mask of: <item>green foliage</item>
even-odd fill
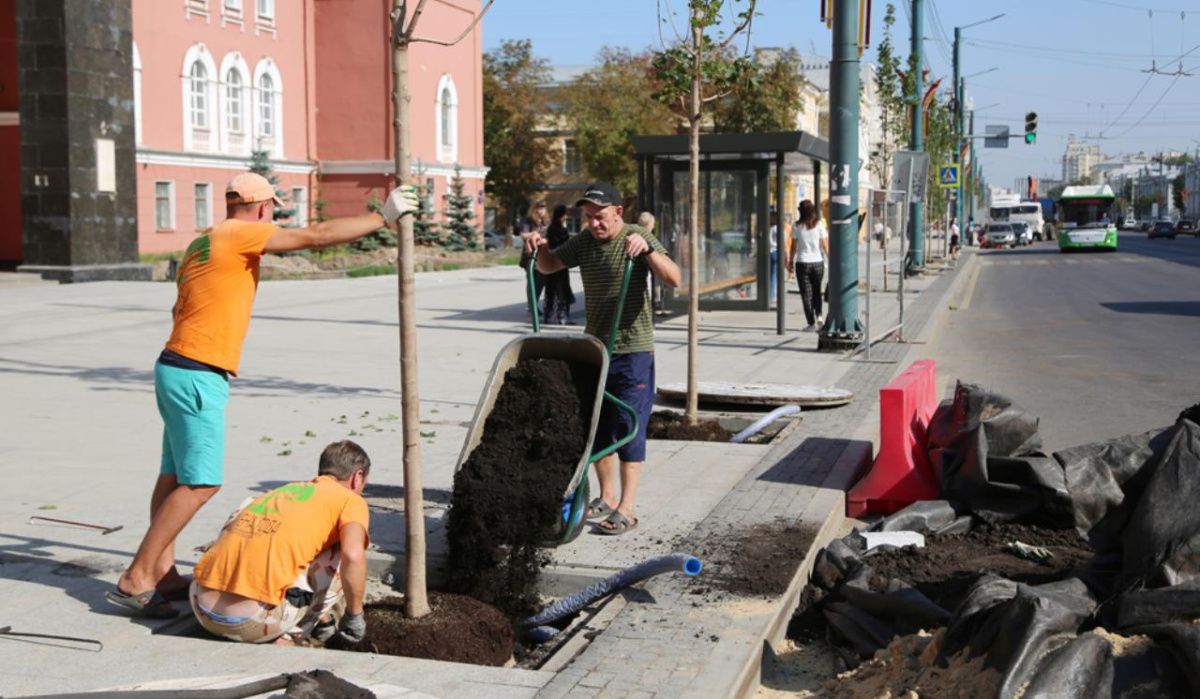
[[[636,189],[636,163],[629,136],[637,134],[655,134],[670,133],[675,120],[667,108],[653,99],[651,84],[647,77],[651,68],[651,56],[647,53],[635,54],[625,49],[605,47],[599,54],[599,65],[577,77],[566,94],[565,115],[574,128],[574,138],[582,156],[584,168],[590,177],[610,182],[625,195],[632,195]]]
[[[483,54],[483,128],[484,158],[490,169],[486,181],[487,190],[495,199],[504,216],[496,219],[507,223],[513,220],[521,201],[527,201],[545,179],[557,158],[548,139],[538,138],[538,122],[548,114],[547,94],[541,87],[549,82],[550,74],[547,60],[533,57],[530,40],[503,41],[500,47]]]
[[[1193,156],[1187,153],[1183,153],[1172,156],[1162,159],[1164,164],[1170,166],[1184,166],[1193,162],[1194,160]]]
[[[267,179],[274,188],[275,194],[286,205],[276,207],[273,216],[273,220],[278,221],[292,218],[296,213],[296,208],[286,206],[290,198],[278,185],[279,181],[271,168],[268,150],[254,150],[251,154],[251,160],[250,171],[260,175]]]
[[[954,115],[947,103],[934,100],[926,111],[926,130],[924,146],[930,157],[930,165],[926,190],[927,194],[927,203],[930,220],[940,219],[945,213],[951,190],[938,187],[938,169],[935,164],[951,163],[954,159],[956,154],[957,131],[954,121]]]
[[[652,97],[685,118],[690,118],[690,111],[694,66],[692,48],[684,43],[655,53],[652,63],[652,74],[655,88]],[[728,47],[720,48],[706,33],[701,40],[701,55],[700,68],[702,101],[710,101],[730,95],[739,81],[752,83],[756,74],[753,61],[745,56],[736,56]]]
[[[382,248],[397,246],[397,239],[394,231],[387,227],[383,227],[349,244],[352,249],[360,251],[370,251]],[[375,213],[382,209],[383,202],[373,190],[371,190],[367,206],[368,212]]]
[[[414,241],[417,245],[434,245],[442,242],[442,232],[440,224],[436,220],[436,213],[433,206],[433,189],[431,185],[419,184],[425,181],[424,170],[418,163],[416,182],[418,182],[416,187],[419,200],[419,209],[415,212],[413,221]]]
[[[1171,180],[1172,192],[1172,201],[1173,205],[1179,212],[1181,216],[1186,214],[1186,200],[1187,192],[1185,175],[1181,172]]]
[[[781,52],[773,60],[763,61],[761,52],[754,57],[745,73],[736,77],[731,93],[713,104],[713,126],[717,132],[734,133],[746,133],[794,130],[802,105],[800,93],[805,81],[800,73],[800,58],[798,52],[790,48]]]
[[[885,11],[883,36],[877,47],[877,59],[878,69],[875,75],[876,96],[881,110],[882,141],[878,145],[870,165],[881,180],[889,176],[894,154],[910,129],[911,117],[905,98],[910,87],[900,80],[899,72],[901,61],[895,51],[892,32],[896,21],[894,4],[889,3]]]
[[[450,182],[449,191],[446,196],[446,238],[443,244],[445,248],[452,251],[475,250],[479,248],[478,232],[473,221],[475,217],[474,208],[474,197],[464,192],[465,184],[461,176],[461,167],[456,163],[455,173]]]
[[[346,276],[352,278],[357,278],[373,276],[396,275],[396,266],[388,264],[380,264],[350,269],[346,271]]]

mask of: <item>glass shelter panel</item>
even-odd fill
[[[760,174],[756,169],[734,170],[713,170],[701,171],[700,194],[700,229],[698,269],[701,302],[713,302],[758,304],[761,291],[759,271],[766,260],[759,260],[763,225],[759,220],[761,205],[759,187]],[[687,170],[675,170],[672,174],[669,212],[663,222],[664,241],[681,267],[684,281],[672,296],[686,301],[690,271],[689,206],[689,176]]]

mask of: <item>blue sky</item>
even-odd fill
[[[1182,60],[1182,70],[1195,76],[1154,75],[1143,72],[1155,62],[1161,71],[1176,71],[1181,63],[1167,63],[1200,44],[1200,3],[1175,0],[925,0],[926,61],[933,76],[950,85],[953,29],[1004,12],[1005,18],[963,30],[962,75],[999,69],[966,81],[976,109],[976,131],[982,133],[986,124],[1008,124],[1014,132],[1023,131],[1023,115],[1028,111],[1039,112],[1039,142],[1032,147],[1015,140],[1008,150],[976,148],[991,183],[1009,187],[1017,176],[1059,176],[1067,136],[1093,137],[1105,154],[1168,149],[1195,151],[1200,143],[1200,47]],[[601,46],[658,47],[656,0],[612,0],[583,3],[576,0],[498,0],[484,21],[484,49],[496,48],[503,39],[531,38],[535,53],[557,64],[591,63]],[[818,0],[760,0],[751,43],[757,46],[788,46],[829,56],[832,35],[819,20]],[[896,2],[895,40],[907,55],[910,36],[907,13],[911,1]],[[882,35],[885,0],[873,0],[872,45],[863,58],[874,61],[874,46]],[[678,11],[684,8],[686,0],[665,0]]]

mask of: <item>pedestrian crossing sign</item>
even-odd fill
[[[943,188],[957,188],[959,181],[959,169],[958,165],[944,165],[939,167],[939,186]]]

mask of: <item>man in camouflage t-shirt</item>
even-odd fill
[[[583,206],[588,232],[575,236],[554,250],[543,249],[537,259],[537,270],[547,275],[569,267],[580,266],[585,296],[586,333],[607,342],[616,310],[626,258],[634,258],[634,270],[622,312],[605,388],[638,411],[638,435],[614,454],[595,462],[601,494],[589,504],[588,518],[604,517],[598,525],[599,534],[620,535],[636,527],[635,503],[641,464],[645,457],[646,429],[655,395],[652,312],[648,292],[648,273],[653,273],[665,286],[678,287],[681,279],[680,271],[660,242],[644,228],[624,222],[620,193],[609,183],[598,182],[589,185],[576,206]],[[630,417],[604,401],[593,448],[602,449],[628,434],[632,426]],[[546,240],[534,231],[522,235],[527,251],[546,246]],[[620,491],[618,495],[617,458],[620,462]]]

